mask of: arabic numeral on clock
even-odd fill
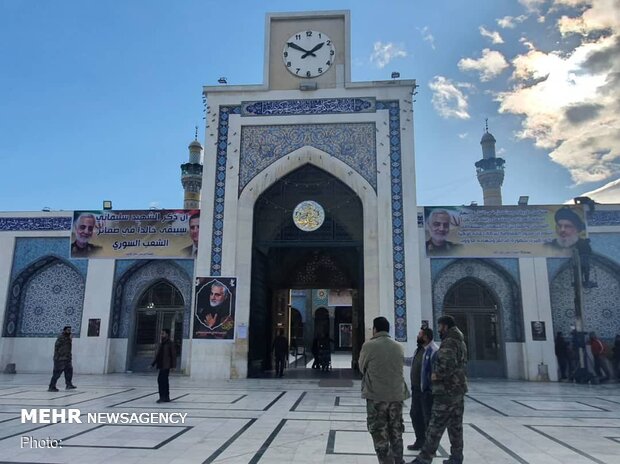
[[[330,46],[331,44],[331,40],[327,40],[326,43],[327,46]]]
[[[307,77],[311,77],[311,71],[307,71],[306,74]]]
[[[327,66],[330,66],[331,65],[331,61],[329,59],[326,63]]]
[[[335,53],[335,51],[334,50],[330,50],[330,54],[332,57]]]
[[[296,68],[296,74],[299,74],[300,70],[300,68]]]
[[[296,34],[295,37],[296,40],[301,40],[302,36],[300,34]]]
[[[319,39],[322,38],[322,34],[320,33],[318,33]]]
[[[312,37],[312,31],[306,31],[306,37]]]
[[[288,52],[285,51],[283,55],[285,58],[288,57]]]
[[[321,67],[319,67],[317,71],[319,74],[323,73],[323,68]]]
[[[286,64],[287,67],[291,67],[292,65],[292,64],[289,60]]]

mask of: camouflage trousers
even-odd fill
[[[404,424],[402,416],[403,402],[380,402],[367,399],[367,426],[373,440],[374,447],[380,464],[399,464],[403,463],[403,441],[402,436],[404,429]]]
[[[447,427],[451,447],[450,452],[450,456],[458,460],[462,460],[464,447],[463,438],[464,395],[448,396],[450,395],[434,395],[430,422],[427,429],[425,442],[418,458],[422,463],[430,463],[439,445],[442,435]]]

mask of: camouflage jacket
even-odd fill
[[[466,370],[467,360],[467,349],[462,332],[456,327],[452,327],[448,331],[441,343],[440,347],[436,355],[433,367],[433,372],[432,391],[434,395],[463,395],[468,391],[467,386]]]
[[[55,343],[54,354],[54,361],[70,361],[72,358],[72,341],[71,337],[66,335],[63,332],[57,339]]]

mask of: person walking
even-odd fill
[[[170,370],[176,368],[176,351],[173,343],[170,339],[170,329],[165,328],[161,332],[161,340],[154,360],[151,366],[155,367],[159,370],[158,381],[158,385],[159,399],[155,402],[159,403],[166,402],[170,402],[169,383],[169,376]]]
[[[614,367],[616,371],[616,376],[619,382],[620,380],[620,334],[616,334],[614,342],[613,354],[614,358]]]
[[[438,347],[433,341],[433,333],[432,329],[425,327],[420,330],[417,337],[417,343],[418,347],[414,355],[411,370],[410,381],[411,379],[411,406],[410,415],[416,438],[415,443],[407,446],[407,450],[420,450],[424,444],[426,432],[430,419],[433,399],[432,398],[431,382],[432,366]]]
[[[457,328],[454,318],[446,315],[438,318],[438,329],[442,342],[437,352],[433,371],[431,375],[433,400],[430,422],[428,426],[424,444],[420,453],[411,464],[430,464],[433,456],[437,451],[442,435],[447,427],[451,447],[449,459],[443,461],[444,464],[463,464],[463,428],[464,396],[467,391],[466,367],[467,361],[467,349],[462,332]]]
[[[59,391],[56,385],[57,381],[62,373],[64,372],[66,386],[66,390],[71,390],[77,388],[72,382],[73,373],[72,360],[72,339],[71,326],[65,326],[62,332],[58,337],[55,343],[53,361],[54,361],[53,374],[47,391],[54,392],[58,392]]]
[[[284,373],[284,368],[286,359],[288,355],[288,340],[284,337],[284,333],[282,329],[279,329],[276,337],[273,343],[272,349],[275,353],[275,359],[276,375],[279,377],[283,377]]]
[[[604,357],[606,349],[605,345],[598,337],[595,332],[590,332],[589,335],[590,343],[594,366],[594,370],[595,374],[599,377],[601,382],[609,381],[610,374],[605,361]]]
[[[557,358],[560,374],[560,380],[564,380],[568,378],[569,365],[568,352],[568,348],[567,343],[563,336],[562,332],[557,332],[555,340],[555,354]]]
[[[403,464],[403,443],[402,434],[404,430],[404,424],[402,416],[403,401],[409,397],[409,392],[404,379],[403,370],[404,352],[402,346],[389,336],[389,321],[384,317],[376,317],[373,322],[373,337],[362,346],[359,359],[359,365],[362,376],[362,397],[366,399],[367,419],[367,428],[371,435],[378,460],[380,464]]]

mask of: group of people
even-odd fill
[[[439,348],[433,341],[433,330],[422,327],[417,338],[418,346],[412,362],[411,373],[411,394],[404,379],[403,366],[404,353],[401,345],[389,336],[389,321],[382,316],[373,320],[373,337],[362,346],[359,361],[359,365],[362,376],[362,397],[366,399],[367,424],[379,463],[402,464],[404,448],[402,435],[404,431],[402,412],[404,400],[412,396],[410,415],[417,440],[407,448],[421,451],[411,464],[430,464],[439,446],[440,439],[447,428],[451,446],[449,458],[443,464],[463,464],[463,427],[464,397],[467,390],[466,368],[467,360],[467,349],[463,334],[456,325],[454,318],[446,315],[438,318],[438,329],[441,341]]]
[[[555,338],[555,353],[558,362],[559,374],[560,380],[569,380],[567,381],[580,380],[575,378],[576,371],[581,367],[585,367],[588,372],[590,367],[599,382],[605,382],[611,379],[612,375],[607,363],[608,348],[605,342],[599,338],[595,331],[589,332],[587,342],[585,339],[585,333],[581,335],[573,330],[571,334],[571,340],[567,342],[562,332],[557,332]],[[620,334],[617,334],[615,338],[611,360],[619,380],[620,378]],[[585,366],[580,366],[579,349],[590,347],[591,359],[591,366],[588,365],[588,357],[584,357]]]

